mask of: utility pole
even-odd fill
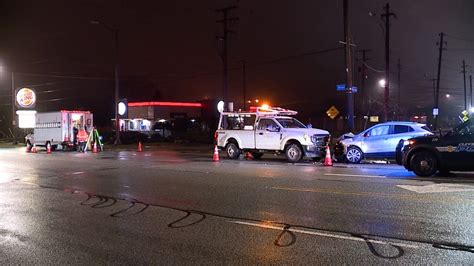
[[[390,12],[390,8],[389,3],[387,3],[384,8],[385,12],[381,16],[382,20],[385,20],[385,78],[386,82],[384,96],[384,118],[386,122],[388,120],[389,104],[389,100],[390,78],[390,20],[391,16],[397,17],[396,16],[396,14]]]
[[[243,73],[242,71],[243,77],[243,108],[244,112],[246,109],[246,98],[247,100],[246,91],[246,61],[244,60],[242,60],[242,67]]]
[[[107,30],[114,34],[114,44],[115,48],[114,55],[114,72],[115,78],[114,97],[115,123],[114,128],[115,126],[115,139],[114,144],[116,145],[121,144],[120,135],[120,123],[118,111],[119,95],[119,57],[119,29],[110,26],[100,21],[92,20],[91,19],[90,23],[96,25],[101,25]]]
[[[238,17],[229,17],[229,11],[237,8],[237,6],[230,6],[215,10],[215,11],[223,14],[223,19],[217,20],[216,23],[222,23],[223,27],[222,37],[220,38],[223,42],[223,46],[221,56],[223,63],[223,100],[227,105],[228,97],[228,68],[227,63],[228,33],[236,33],[228,29],[228,22],[238,21]]]
[[[398,58],[397,66],[398,72],[398,102],[397,113],[398,119],[401,119],[400,110],[401,112],[401,67],[400,58]]]
[[[15,100],[15,82],[14,73],[12,70],[11,75],[11,88],[12,110],[12,128],[13,140],[12,144],[16,145],[17,144],[16,129],[17,125],[16,124],[15,105],[16,101]]]
[[[442,32],[438,35],[440,36],[439,49],[438,68],[437,72],[436,89],[436,93],[435,106],[436,112],[435,114],[435,110],[433,110],[434,120],[434,130],[438,129],[437,128],[437,125],[439,113],[439,88],[440,82],[441,68],[442,56],[444,40],[444,33]]]
[[[115,125],[116,135],[114,144],[117,145],[121,144],[120,135],[120,123],[118,107],[119,99],[119,30],[115,28],[114,32],[115,46],[115,64],[114,68],[115,80],[114,97],[115,107]]]
[[[433,97],[434,103],[433,101],[433,106],[436,106],[437,102],[436,103],[437,99],[436,88],[436,83],[437,79],[435,78],[429,80],[433,81],[432,82],[433,95],[434,99]]]
[[[369,49],[362,49],[355,52],[361,52],[362,54],[362,62],[361,75],[362,73],[361,80],[361,87],[359,93],[359,94],[362,99],[362,113],[365,113],[366,110],[365,109],[366,104],[365,103],[366,94],[365,89],[365,80],[367,79],[366,68],[367,70],[366,63],[367,61],[371,59],[367,58],[367,53],[373,51]]]
[[[463,60],[462,68],[464,88],[464,110],[468,110],[467,107],[467,96],[466,79],[466,69],[465,60]]]
[[[351,35],[349,23],[348,0],[343,0],[344,24],[344,33],[345,55],[345,60],[346,82],[346,92],[348,96],[347,103],[348,110],[348,114],[349,130],[352,131],[354,130],[354,102],[352,88],[353,90],[353,72]]]
[[[470,83],[470,109],[474,108],[473,107],[473,100],[472,85],[472,75],[469,75]]]

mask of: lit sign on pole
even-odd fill
[[[22,88],[16,91],[16,103],[17,107],[26,109],[30,109],[35,107],[36,99],[36,94],[34,90],[30,88]]]
[[[119,115],[123,116],[126,112],[126,107],[125,103],[121,102],[119,102],[118,105],[118,111]]]
[[[19,124],[19,128],[34,128],[35,126],[36,116],[36,111],[30,110],[19,110],[15,112],[18,116]]]
[[[219,101],[217,105],[217,108],[220,113],[222,113],[224,111],[224,107],[225,103],[223,101]]]
[[[118,114],[120,117],[121,118],[127,118],[128,116],[128,100],[124,98],[125,99],[120,99],[120,101],[118,103]]]

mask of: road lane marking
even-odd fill
[[[401,188],[418,193],[438,193],[457,192],[474,191],[474,186],[469,185],[453,184],[448,184],[442,183],[440,184],[433,184],[421,186],[407,185],[397,185],[397,187]]]
[[[376,193],[366,192],[353,192],[335,191],[331,191],[320,189],[293,188],[279,187],[270,187],[271,189],[280,190],[300,192],[323,193],[330,194],[343,195],[354,196],[358,196],[365,197],[363,196],[373,197],[392,198],[402,200],[410,200],[428,203],[438,202],[445,203],[449,202],[450,203],[467,203],[471,204],[474,203],[474,200],[469,198],[468,199],[454,198],[421,198],[418,196],[411,194],[397,194],[399,195],[391,194]]]
[[[291,232],[318,236],[346,240],[362,242],[369,242],[375,244],[393,245],[408,248],[418,249],[421,246],[399,243],[395,243],[377,240],[359,238],[357,237],[339,235],[335,234],[325,233],[300,229],[288,228],[286,230]],[[238,221],[228,221],[226,222],[237,224],[252,226],[266,229],[279,230],[285,230],[284,226],[278,226],[267,224]]]
[[[325,176],[338,176],[355,177],[361,177],[378,178],[386,178],[386,176],[380,175],[365,175],[349,174],[344,174],[328,173],[324,173]]]
[[[275,187],[271,187],[271,189],[282,190],[292,191],[307,192],[319,193],[336,194],[346,195],[363,196],[387,197],[388,197],[416,199],[420,199],[411,195],[395,195],[379,193],[361,192],[353,192],[335,191],[331,191],[320,189],[315,189],[295,188]]]

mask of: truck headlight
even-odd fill
[[[306,142],[310,142],[311,139],[310,138],[308,134],[304,134],[303,138],[305,141]]]

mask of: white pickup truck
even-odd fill
[[[290,117],[298,112],[279,108],[272,107],[264,109],[257,108],[256,112],[221,112],[218,128],[215,134],[217,145],[220,149],[224,149],[229,159],[238,159],[242,152],[249,152],[257,159],[263,156],[264,152],[279,153],[285,153],[287,160],[292,163],[297,162],[304,157],[310,158],[316,161],[320,160],[325,154],[325,149],[329,136],[329,132],[321,129],[309,128],[293,117]]]

